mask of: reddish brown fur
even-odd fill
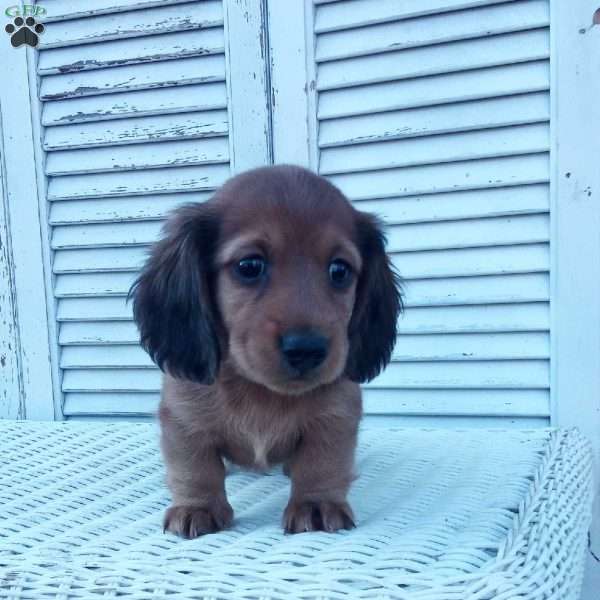
[[[353,528],[355,519],[345,499],[353,476],[353,460],[361,408],[360,382],[372,378],[389,359],[395,336],[395,321],[401,306],[397,280],[390,269],[377,222],[354,209],[334,186],[302,168],[281,166],[250,171],[227,182],[208,203],[181,208],[168,223],[165,240],[159,242],[134,288],[135,312],[145,346],[165,372],[159,415],[162,432],[161,444],[174,503],[165,516],[165,528],[187,538],[228,527],[234,517],[224,489],[224,458],[247,468],[263,470],[281,462],[292,480],[292,492],[282,523],[288,532]],[[305,375],[292,375],[282,363],[279,341],[288,331],[302,329],[317,332],[330,340],[325,362]],[[242,258],[257,254],[267,257],[270,268],[265,284],[248,286],[237,281],[233,268]],[[333,259],[345,260],[356,275],[346,290],[334,289],[329,282],[328,266]]]

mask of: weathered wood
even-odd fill
[[[378,214],[388,225],[395,224],[427,222],[483,217],[503,216],[545,212],[549,211],[549,189],[547,184],[528,185],[486,189],[427,194],[409,197],[363,200],[355,203],[355,207],[360,210]]]
[[[44,17],[44,22],[49,22],[93,16],[101,14],[119,13],[134,10],[138,10],[162,6],[181,4],[189,3],[189,0],[87,0],[84,4],[79,0],[44,0],[44,5],[48,12]]]
[[[430,415],[431,421],[430,426],[437,427],[436,417],[443,415],[448,417],[461,416],[472,418],[475,423],[465,419],[461,422],[462,426],[470,427],[477,426],[477,416],[485,422],[485,417],[504,417],[509,424],[509,416],[534,417],[548,417],[548,391],[539,389],[526,389],[522,390],[510,389],[403,389],[398,390],[370,388],[363,390],[364,412],[368,415]],[[504,420],[498,419],[496,426],[504,427]]]
[[[553,148],[551,207],[553,240],[552,249],[552,332],[552,359],[553,363],[552,420],[555,425],[566,427],[577,426],[592,442],[595,454],[596,494],[590,544],[595,556],[597,571],[600,552],[600,406],[600,278],[600,245],[599,241],[600,221],[600,145],[600,104],[599,53],[600,27],[592,25],[599,4],[589,0],[576,3],[552,2],[554,86],[552,92]],[[584,591],[583,600],[593,600],[598,594],[598,587]]]
[[[139,170],[167,167],[220,164],[229,163],[229,146],[227,137],[170,141],[159,143],[155,143],[89,148],[78,150],[55,151],[47,155],[45,174],[52,176]]]
[[[9,234],[8,191],[5,184],[2,167],[0,169],[0,419],[17,419],[25,417],[25,410],[22,385],[20,358],[20,345],[17,312],[17,304],[12,251],[12,244]],[[0,165],[4,158],[4,148],[2,131],[0,128]]]
[[[269,113],[268,34],[263,2],[256,0],[223,0],[225,19],[227,86],[230,132],[229,138],[230,144],[231,170],[233,174],[255,167],[263,166],[272,162],[271,133],[271,117]]]
[[[445,134],[498,127],[504,127],[549,121],[549,96],[545,92],[493,99],[485,99],[421,108],[406,109],[400,111],[349,117],[322,121],[319,127],[319,146],[323,148],[421,136]]]
[[[534,274],[520,274],[500,276],[491,276],[439,279],[410,280],[405,283],[405,303],[407,311],[416,306],[441,306],[515,303],[532,302],[549,302],[549,275],[542,273]]]
[[[222,109],[217,111],[170,114],[136,118],[131,120],[122,119],[92,123],[85,123],[46,128],[44,138],[44,149],[48,151],[108,146],[136,143],[155,142],[225,136],[228,132],[227,112]]]
[[[109,224],[59,226],[53,228],[51,246],[54,250],[111,247],[138,246],[144,246],[155,241],[161,232],[162,223],[158,221],[137,222],[123,223],[119,225]]]
[[[526,156],[498,158],[392,169],[363,173],[353,173],[333,176],[329,179],[353,200],[410,196],[429,193],[438,193],[463,190],[489,188],[549,182],[549,158],[547,153]]]
[[[33,148],[38,134],[32,122],[38,115],[31,99],[27,51],[18,52],[8,43],[0,45],[0,62],[3,66],[3,75],[9,83],[0,89],[0,119],[3,144],[0,148],[5,192],[2,196],[0,212],[6,211],[10,225],[11,278],[10,287],[14,304],[13,315],[17,314],[18,324],[15,330],[14,315],[9,321],[13,336],[18,336],[18,342],[12,351],[18,353],[18,358],[11,368],[19,368],[19,393],[12,400],[18,408],[10,408],[11,414],[30,419],[53,420],[55,416],[53,387],[52,346],[54,341],[50,339],[52,328],[47,305],[45,272],[49,272],[48,253],[43,247],[46,235],[43,200],[39,201],[38,177],[39,155]],[[2,243],[9,243],[6,237]],[[11,384],[11,392],[16,392]]]
[[[201,2],[191,2],[178,6],[161,6],[139,11],[127,12],[116,16],[111,14],[94,16],[87,18],[53,22],[49,22],[41,39],[39,49],[44,49],[102,42],[126,37],[130,38],[176,31],[223,26],[223,18],[221,2],[217,0],[206,0]]]
[[[124,92],[201,83],[219,82],[225,80],[225,70],[224,57],[220,54],[154,63],[151,68],[144,64],[114,67],[107,71],[85,71],[74,73],[44,76],[40,88],[40,97],[42,101],[56,100],[116,92]]]
[[[315,17],[315,33],[334,31],[411,18],[462,10],[482,6],[487,6],[506,1],[507,0],[404,0],[400,2],[396,0],[379,0],[375,3],[370,0],[354,0],[338,1],[329,4],[316,0],[314,4],[319,5]]]
[[[392,262],[399,271],[404,279],[411,279],[445,277],[453,277],[541,272],[548,272],[550,268],[549,243],[538,243],[500,246],[409,252],[405,252],[392,255]]]
[[[57,274],[105,272],[122,272],[139,270],[146,260],[148,255],[148,246],[135,247],[98,248],[63,250],[55,253],[55,259],[53,265],[53,272]]]
[[[547,29],[506,34],[480,39],[461,41],[419,48],[413,48],[371,56],[358,57],[324,63],[319,66],[318,73],[317,90],[324,90],[376,83],[386,81],[419,77],[549,58],[549,33]]]
[[[319,95],[318,116],[321,120],[362,114],[367,115],[392,110],[439,105],[443,104],[548,90],[550,86],[549,63],[545,60],[495,66],[469,71],[433,75],[428,77],[377,83],[362,86],[322,91]]]
[[[42,124],[46,126],[61,125],[72,123],[80,123],[154,115],[221,109],[227,109],[227,99],[225,82],[159,88],[105,95],[44,102],[43,109]]]
[[[220,26],[206,30],[170,33],[131,39],[121,39],[103,43],[100,48],[93,44],[83,46],[51,49],[46,49],[40,53],[38,64],[38,74],[43,75],[74,72],[142,63],[153,63],[160,60],[169,60],[211,54],[222,54],[224,50],[223,30]]]
[[[126,297],[97,297],[95,298],[63,298],[58,301],[57,314],[57,319],[60,322],[73,321],[104,321],[133,320],[131,303],[126,303]]]
[[[90,200],[71,200],[67,202],[52,202],[49,219],[51,225],[86,223],[90,224],[108,222],[118,223],[132,221],[155,220],[165,218],[168,213],[181,204],[192,202],[203,202],[211,196],[210,192],[181,192],[173,194],[160,194],[145,196],[139,196],[112,198],[102,198]]]
[[[376,142],[338,147],[324,148],[321,153],[320,173],[327,175],[422,165],[479,159],[493,157],[510,156],[539,153],[549,151],[550,142],[549,123],[534,124],[441,135],[431,138],[427,136],[423,137]]]
[[[226,180],[230,175],[229,165],[206,165],[187,167],[173,167],[166,169],[151,169],[145,172],[144,177],[140,178],[139,173],[135,171],[95,174],[73,175],[67,177],[55,177],[50,179],[48,190],[48,197],[50,201],[66,199],[110,197],[162,193],[168,193],[178,191],[197,191],[214,190]]]
[[[422,46],[490,36],[506,33],[545,27],[549,25],[549,9],[547,0],[531,0],[527,2],[516,2],[447,13],[441,13],[415,19],[364,26],[358,29],[352,29],[320,34],[317,39],[316,50],[316,61],[322,62]]]
[[[549,215],[545,214],[535,214],[483,219],[468,219],[456,221],[444,221],[428,223],[418,223],[392,226],[388,230],[388,252],[399,252],[492,246],[536,243],[550,241]]]
[[[549,302],[535,302],[533,303],[487,304],[477,305],[457,305],[413,307],[405,312],[400,318],[397,325],[399,334],[478,333],[507,332],[546,332],[550,329],[549,310]]]
[[[549,362],[545,360],[508,360],[506,361],[458,361],[451,363],[422,362],[404,363],[391,363],[385,371],[364,387],[368,388],[384,388],[395,387],[412,389],[427,388],[460,389],[483,388],[497,389],[516,388],[549,389]]]

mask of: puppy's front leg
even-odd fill
[[[292,493],[283,517],[283,526],[286,533],[296,533],[321,530],[331,532],[341,529],[350,529],[355,526],[353,512],[346,499],[350,485],[354,478],[353,468],[357,434],[355,426],[350,430],[327,427],[316,427],[304,434],[296,453],[286,466],[292,481]]]
[[[216,447],[207,440],[198,440],[187,437],[175,423],[167,423],[163,420],[161,424],[162,428],[161,445],[167,468],[167,482],[172,494],[173,503],[166,512],[164,520],[164,529],[188,539],[194,538],[207,533],[212,533],[228,527],[233,519],[233,511],[227,500],[225,490],[225,467]]]

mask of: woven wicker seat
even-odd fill
[[[157,444],[158,432],[154,424],[25,423],[1,422],[0,427],[0,598],[206,598],[217,599],[392,598],[416,600],[523,599],[576,600],[581,583],[591,500],[591,453],[587,443],[576,431],[461,431],[394,429],[364,430],[358,456],[359,477],[350,492],[359,527],[350,532],[283,535],[279,523],[289,492],[289,481],[278,471],[265,476],[236,471],[228,476],[227,488],[236,516],[232,529],[188,542],[161,531],[162,514],[169,501]]]

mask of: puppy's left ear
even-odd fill
[[[358,212],[356,223],[356,235],[363,262],[362,271],[357,285],[356,300],[348,331],[350,345],[345,374],[352,380],[359,383],[370,381],[389,363],[396,340],[397,332],[397,320],[403,308],[400,276],[395,272],[385,251],[386,240],[381,222],[375,217],[366,213]]]

